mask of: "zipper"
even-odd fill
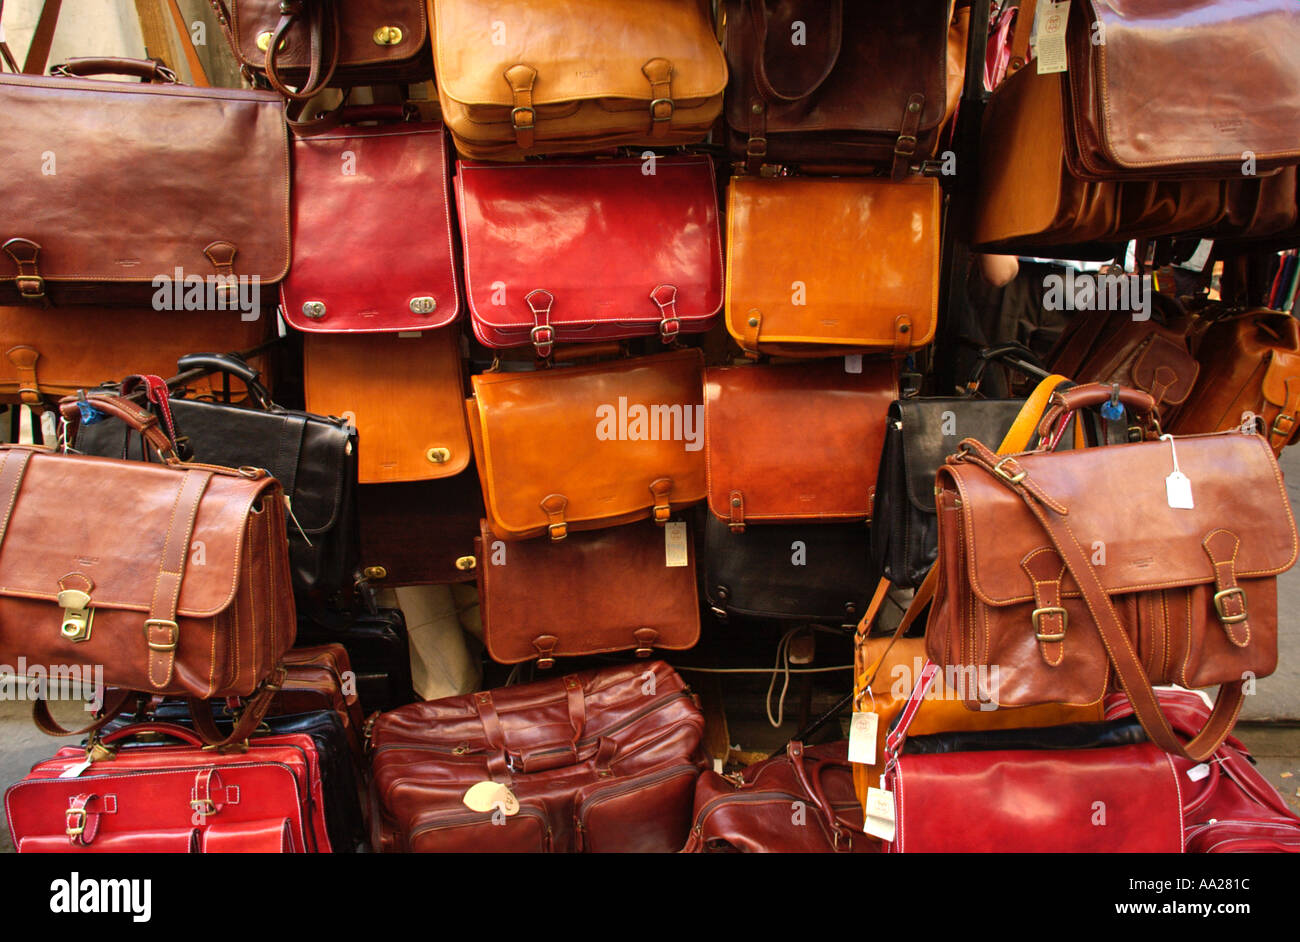
[[[434,823],[425,824],[412,830],[408,838],[408,843],[413,843],[419,836],[430,832],[490,823],[490,816],[485,818],[481,812],[456,812],[442,817]],[[521,804],[517,814],[537,819],[542,828],[542,852],[550,851],[553,832],[549,821],[543,812],[531,806]]]
[[[581,844],[581,835],[585,832],[587,816],[592,807],[610,799],[641,790],[685,774],[699,774],[699,768],[693,764],[685,764],[668,768],[644,777],[630,778],[623,781],[597,787],[583,800],[576,813],[576,826]]]

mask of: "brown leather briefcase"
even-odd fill
[[[476,546],[478,580],[486,647],[492,659],[503,664],[534,660],[541,669],[554,666],[555,658],[630,650],[646,658],[656,649],[680,650],[692,647],[698,640],[700,628],[694,549],[687,522],[669,523],[665,529],[646,521],[596,531],[575,533],[558,544],[543,540],[507,542],[496,539],[484,519]]]
[[[702,353],[696,348],[609,362],[520,373],[492,372],[472,376],[474,396],[467,404],[475,456],[492,533],[508,541],[549,534],[552,540],[562,540],[570,530],[595,529],[650,518],[666,524],[672,511],[703,499],[706,493],[703,442]]]
[[[804,523],[864,521],[870,519],[889,406],[897,397],[896,367],[892,361],[849,359],[796,364],[713,367],[705,371],[705,434],[709,508],[715,516],[729,523],[733,532],[742,532],[747,523]],[[845,462],[845,454],[855,455],[855,461]]]

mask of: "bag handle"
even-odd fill
[[[179,374],[198,369],[231,375],[243,382],[249,393],[264,411],[272,411],[277,408],[268,390],[260,382],[260,371],[248,364],[246,360],[234,354],[214,353],[195,353],[180,357],[177,361],[177,370]]]
[[[1036,11],[1036,0],[1021,0],[1013,27],[1010,48],[1010,59],[1006,68],[1006,74],[1012,74],[1027,65],[1028,48]]]
[[[488,770],[494,781],[509,782],[515,769],[510,759],[510,752],[504,729],[496,709],[492,691],[480,691],[470,696],[483,727],[485,738],[491,749],[487,757]],[[578,762],[578,745],[586,725],[586,711],[585,696],[580,678],[576,675],[567,675],[561,679],[573,735],[568,745],[573,763]],[[597,755],[598,765],[612,758],[610,747],[613,741],[602,739]]]
[[[830,27],[831,47],[832,51],[824,68],[816,78],[805,88],[793,91],[778,90],[769,78],[766,62],[766,43],[768,32],[768,18],[765,0],[748,0],[755,42],[754,65],[754,81],[760,95],[767,101],[794,102],[810,96],[824,83],[836,66],[840,54],[842,41],[843,0],[831,0],[829,13],[831,20]]]
[[[125,726],[100,738],[98,742],[106,747],[144,734],[162,734],[178,739],[191,746],[201,747],[204,743],[202,739],[191,730],[177,724],[159,721],[148,721]]]
[[[68,396],[59,401],[59,409],[64,418],[70,420],[80,416],[81,402],[85,402],[95,409],[117,418],[142,435],[145,440],[157,453],[162,461],[169,465],[180,466],[181,462],[171,442],[160,427],[157,416],[140,408],[130,401],[120,396],[104,392],[90,392],[80,396]]]
[[[278,93],[291,102],[307,102],[330,84],[337,67],[340,51],[340,31],[337,5],[331,0],[282,0],[280,7],[281,15],[267,46],[264,70],[267,80]],[[309,35],[309,70],[307,78],[296,92],[289,89],[280,77],[277,61],[285,34],[300,16],[307,20]]]
[[[120,57],[81,57],[69,59],[50,68],[50,75],[60,77],[81,77],[86,78],[101,75],[127,75],[134,76],[153,84],[181,84],[174,71],[155,61]]]
[[[1113,400],[1124,406],[1132,414],[1148,437],[1158,437],[1160,431],[1156,401],[1149,393],[1116,384],[1091,383],[1071,387],[1067,390],[1053,393],[1049,408],[1043,415],[1038,427],[1039,443],[1054,441],[1060,434],[1063,424],[1074,413],[1083,408],[1097,407]]]
[[[786,754],[800,786],[820,812],[831,835],[834,848],[838,853],[852,850],[852,835],[856,829],[853,825],[838,818],[822,786],[821,777],[828,766],[839,766],[851,771],[849,763],[838,763],[831,760],[812,760],[806,756],[804,744],[798,741],[792,741],[787,744]],[[813,761],[814,767],[810,773],[806,765]]]

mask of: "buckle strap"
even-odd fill
[[[534,345],[537,357],[545,360],[551,356],[556,338],[555,329],[550,323],[550,313],[555,298],[548,290],[537,288],[525,295],[525,300],[533,316],[534,324],[530,332],[530,338]]]
[[[660,139],[667,137],[675,110],[672,94],[671,83],[673,67],[669,60],[661,58],[653,58],[642,65],[642,72],[650,83],[652,99],[649,106],[651,121],[651,138]]]
[[[1219,620],[1230,642],[1236,647],[1243,648],[1248,645],[1251,633],[1247,612],[1247,598],[1244,590],[1237,583],[1235,572],[1235,562],[1240,542],[1239,538],[1230,531],[1220,528],[1210,532],[1203,541],[1202,545],[1214,568],[1216,592],[1213,597],[1213,603]]]
[[[653,648],[659,637],[659,633],[656,629],[644,628],[639,628],[632,633],[636,643],[635,656],[639,658],[649,657],[653,652]]]
[[[516,64],[505,71],[504,76],[512,91],[513,107],[510,114],[511,123],[515,133],[516,144],[520,149],[527,150],[534,147],[536,118],[532,92],[538,73],[531,66]]]
[[[661,340],[667,345],[675,342],[680,331],[680,320],[676,312],[675,306],[678,288],[674,285],[668,284],[662,284],[655,287],[651,292],[649,296],[659,309],[661,316],[659,327]]]
[[[670,496],[673,486],[671,478],[659,478],[648,486],[654,501],[652,513],[654,521],[658,524],[663,525],[668,521],[671,514]]]
[[[732,533],[741,533],[745,531],[744,512],[744,502],[742,490],[737,489],[729,491],[728,502],[728,518],[729,528]]]
[[[537,652],[536,667],[544,670],[553,667],[555,662],[554,652],[560,640],[556,635],[544,634],[533,639],[532,644]]]
[[[559,494],[552,494],[545,497],[540,503],[540,507],[546,515],[548,522],[547,529],[552,542],[557,542],[564,539],[567,535],[567,525],[564,518],[564,514],[567,507],[567,497]]]
[[[22,298],[29,300],[37,300],[45,297],[45,281],[39,270],[39,256],[42,246],[29,239],[14,237],[5,242],[2,247],[14,262],[18,270],[15,283]]]
[[[176,620],[178,599],[189,555],[190,542],[201,499],[214,472],[191,469],[185,471],[174,503],[150,606],[149,614],[143,625],[148,651],[148,678],[156,689],[162,690],[171,684],[179,638],[179,626]]]
[[[1061,585],[1066,569],[1058,554],[1048,546],[1028,553],[1020,564],[1031,580],[1036,607],[1031,615],[1031,621],[1043,660],[1051,666],[1058,667],[1064,659],[1064,644],[1069,622],[1068,611],[1062,606]]]
[[[40,356],[39,350],[27,345],[20,345],[7,349],[6,355],[18,375],[20,399],[24,404],[37,405],[41,399],[36,370],[36,364]]]
[[[910,171],[912,159],[917,155],[918,140],[917,136],[924,108],[925,96],[920,93],[912,93],[906,103],[900,125],[900,132],[894,148],[894,159],[890,175],[895,182],[905,178]]]

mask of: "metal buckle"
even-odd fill
[[[549,325],[537,325],[532,328],[530,332],[530,338],[534,344],[548,344],[554,342],[554,328]],[[549,331],[550,335],[545,339],[538,340],[538,334],[543,331]]]
[[[680,319],[677,317],[665,318],[659,324],[661,337],[664,342],[670,342],[676,339],[680,330]]]
[[[80,837],[85,831],[87,816],[87,811],[82,808],[69,808],[66,813],[67,819],[69,822],[66,832],[69,837]],[[77,823],[75,824],[71,823],[74,818]]]
[[[748,140],[746,148],[746,156],[751,157],[762,157],[766,155],[767,149],[767,140],[765,136],[761,137],[751,136]]]
[[[16,281],[21,297],[29,299],[37,299],[45,297],[45,279],[39,275],[24,275],[20,274],[16,279]],[[30,282],[33,281],[37,283],[37,289],[34,291],[28,291],[23,282]]]
[[[1234,624],[1247,620],[1247,597],[1244,589],[1238,586],[1216,592],[1212,599],[1220,621],[1224,624]],[[1240,595],[1243,610],[1240,614],[1232,615],[1225,614],[1224,607],[1224,600],[1231,595]]]
[[[649,107],[653,122],[659,123],[672,120],[675,112],[675,106],[673,100],[668,98],[658,98],[652,100]],[[661,104],[665,104],[669,106],[669,111],[665,117],[660,117],[656,115],[656,107]]]
[[[1272,424],[1270,434],[1280,436],[1290,435],[1297,417],[1283,413],[1277,416]],[[1286,430],[1279,429],[1279,425],[1284,419],[1292,426]]]
[[[203,816],[215,815],[217,811],[214,800],[210,798],[194,799],[190,801],[190,808]]]
[[[166,619],[150,618],[145,621],[143,626],[147,644],[150,650],[165,652],[174,652],[178,643],[179,627],[176,621]],[[148,635],[150,626],[159,626],[170,627],[172,634],[172,640],[167,643],[158,643],[149,639]]]
[[[1065,608],[1058,606],[1036,608],[1031,615],[1031,621],[1035,632],[1036,638],[1039,642],[1058,642],[1064,640],[1069,622],[1069,615]],[[1062,627],[1060,633],[1049,635],[1042,634],[1040,626],[1041,617],[1046,614],[1059,613],[1062,619]]]
[[[1013,475],[1003,470],[1003,465],[1009,462],[1015,463],[1015,459],[1010,456],[1003,458],[994,465],[993,470],[996,474],[1009,482],[1014,484],[1019,483],[1027,476],[1027,472],[1023,468],[1017,473]]]
[[[914,155],[918,142],[916,135],[906,134],[900,134],[896,141],[894,152],[895,156],[905,156],[909,157]],[[903,149],[906,142],[907,149]]]
[[[517,131],[524,130],[532,130],[535,126],[535,109],[530,106],[517,106],[512,109],[510,116],[513,128]],[[519,112],[528,112],[530,116],[528,124],[521,124],[517,121],[516,117]]]

